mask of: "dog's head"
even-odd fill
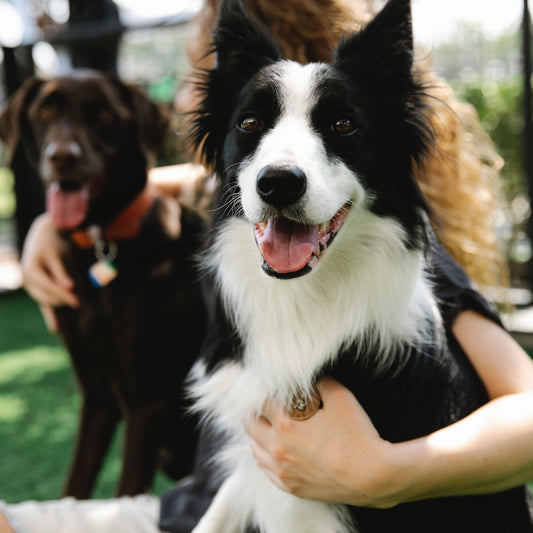
[[[283,278],[297,277],[310,271],[321,259],[329,245],[347,222],[355,225],[361,210],[396,220],[404,228],[408,247],[420,243],[425,203],[412,175],[413,162],[420,161],[431,140],[431,132],[425,117],[423,92],[413,72],[413,44],[409,0],[391,0],[366,28],[340,42],[334,64],[313,63],[304,65],[281,59],[277,46],[266,30],[246,16],[240,0],[228,0],[223,3],[214,39],[217,62],[198,85],[204,99],[194,121],[193,140],[202,150],[207,162],[213,164],[221,181],[221,192],[216,217],[244,217],[252,224],[266,273]]]
[[[136,88],[119,80],[116,76],[91,72],[81,72],[73,75],[47,80],[31,79],[12,97],[0,117],[0,138],[5,142],[13,158],[16,150],[23,150],[38,171],[47,189],[47,207],[57,227],[61,229],[73,229],[85,223],[105,223],[131,200],[145,186],[147,166],[161,147],[168,128],[168,120],[164,113]]]

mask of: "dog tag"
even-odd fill
[[[103,259],[98,261],[91,266],[88,271],[88,275],[91,282],[95,287],[102,287],[106,286],[116,277],[118,273],[116,268],[113,262],[105,259]]]
[[[91,282],[95,287],[102,287],[106,286],[115,279],[118,274],[117,268],[113,262],[117,254],[117,245],[112,241],[106,244],[102,237],[102,232],[99,227],[94,226],[89,229],[95,245],[95,253],[97,261],[88,269],[88,275]]]

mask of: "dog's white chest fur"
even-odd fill
[[[372,365],[378,370],[390,364],[401,364],[394,355],[399,344],[407,343],[413,345],[426,341],[426,327],[435,320],[434,302],[423,275],[420,254],[405,249],[403,229],[396,222],[378,217],[362,209],[355,219],[346,224],[330,252],[312,274],[293,280],[281,280],[269,277],[260,269],[260,259],[249,222],[232,219],[221,228],[209,257],[210,266],[214,271],[226,309],[245,345],[243,358],[225,364],[209,375],[205,375],[201,363],[196,368],[196,381],[192,388],[198,410],[203,411],[219,430],[233,437],[223,456],[223,468],[232,473],[209,511],[194,533],[216,531],[214,523],[224,523],[225,517],[217,515],[235,507],[229,503],[234,498],[239,499],[239,509],[245,510],[238,520],[228,519],[233,523],[247,521],[251,515],[269,532],[282,533],[308,532],[333,533],[353,531],[341,506],[304,501],[279,491],[257,467],[241,425],[243,417],[259,413],[266,397],[273,396],[287,405],[294,393],[311,389],[316,372],[344,348],[356,343],[362,349],[352,354],[354,358],[376,354]],[[315,526],[307,530],[310,518]]]
[[[395,350],[399,344],[416,344],[426,340],[426,328],[437,316],[430,291],[422,274],[422,261],[419,253],[405,250],[403,228],[393,221],[381,218],[361,209],[354,220],[348,221],[334,244],[331,257],[325,256],[314,273],[292,280],[281,280],[267,276],[260,268],[260,259],[249,222],[232,219],[220,230],[209,260],[215,273],[226,308],[245,346],[243,362],[230,363],[231,373],[225,366],[209,378],[211,384],[202,386],[201,401],[209,404],[218,411],[230,391],[213,386],[216,381],[240,381],[241,374],[246,376],[239,387],[231,387],[243,394],[249,410],[260,410],[265,395],[274,396],[286,404],[294,394],[309,391],[317,372],[344,348],[356,343],[362,352],[375,354],[371,365],[378,371],[393,362]],[[361,354],[354,351],[354,362]],[[221,373],[228,374],[222,380],[218,377]]]

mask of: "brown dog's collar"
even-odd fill
[[[145,187],[141,192],[126,208],[121,214],[102,230],[101,234],[103,239],[108,242],[112,242],[136,237],[140,232],[142,221],[153,205],[158,193],[150,187]],[[72,241],[78,246],[82,248],[91,248],[95,245],[93,233],[89,227],[88,229],[73,231],[70,235]]]

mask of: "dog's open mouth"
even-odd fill
[[[89,206],[89,190],[88,186],[84,186],[76,188],[60,187],[58,183],[53,183],[47,188],[46,203],[46,207],[56,228],[63,230],[68,230],[77,228],[85,219],[87,215]]]
[[[300,276],[309,272],[314,268],[343,225],[348,215],[350,204],[345,204],[332,219],[319,225],[307,225],[282,217],[276,217],[254,225],[256,241],[263,257],[262,267],[267,274],[280,278],[288,279]]]

